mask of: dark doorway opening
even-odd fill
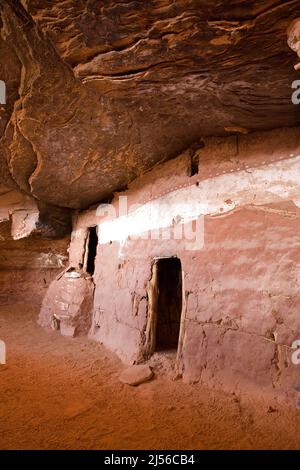
[[[86,270],[89,274],[93,275],[95,270],[95,260],[97,252],[98,239],[97,230],[97,226],[89,228],[88,240],[88,244],[87,265]]]
[[[156,351],[177,349],[179,337],[182,306],[182,274],[181,263],[179,259],[175,257],[160,259],[157,262],[157,282],[158,292],[156,318]]]

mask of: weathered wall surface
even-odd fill
[[[22,302],[40,305],[50,283],[54,278],[64,267],[68,259],[68,252],[69,236],[59,240],[43,239],[32,234],[35,230],[39,215],[39,211],[34,200],[15,191],[2,187],[0,189],[0,304]]]
[[[39,218],[39,211],[34,199],[23,194],[0,185],[0,230],[3,231],[3,224],[10,223],[10,232],[11,238],[17,240],[30,235],[30,233],[34,231]],[[0,234],[1,236],[0,240],[4,240],[5,236]]]
[[[85,335],[90,331],[92,317],[94,285],[90,277],[83,276],[73,277],[74,272],[70,273],[66,272],[64,275],[60,276],[51,283],[43,300],[39,318],[39,324],[46,328],[59,329],[62,335],[72,337],[80,335]]]
[[[68,257],[67,251],[69,242],[69,237],[59,240],[43,240],[30,237],[31,238],[16,241],[7,239],[0,241],[0,304],[12,304],[22,302],[36,305],[40,305],[50,283],[64,268],[67,263]]]
[[[231,389],[244,385],[290,390],[295,383],[299,369],[291,364],[291,343],[300,337],[300,235],[299,231],[300,213],[300,138],[298,129],[292,129],[227,139],[208,139],[201,150],[187,152],[178,158],[156,168],[132,184],[126,193],[129,215],[112,220],[104,220],[96,210],[82,214],[75,221],[70,250],[70,264],[75,267],[82,263],[87,227],[99,223],[99,241],[95,276],[94,323],[91,332],[92,336],[116,352],[126,362],[140,361],[147,355],[149,338],[149,288],[154,257],[176,256],[181,259],[184,276],[184,288],[185,304],[181,345],[178,356],[178,365],[187,381],[200,381]],[[190,242],[191,229],[181,240],[159,240],[136,239],[137,235],[151,227],[156,229],[173,225],[171,233],[180,226],[188,227],[192,220],[199,220],[204,215],[204,226],[200,222],[198,229],[204,228],[204,240],[199,235],[198,246]],[[199,156],[199,173],[190,178],[190,159]],[[113,204],[117,210],[119,202],[117,196]],[[132,205],[141,203],[139,208]]]
[[[40,269],[33,269],[12,271],[12,270],[4,271],[6,270],[0,270],[0,305],[6,305],[21,303],[30,304],[38,307],[40,306],[50,284],[59,272],[59,270]]]

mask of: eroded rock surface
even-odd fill
[[[56,206],[50,206],[25,194],[1,185],[0,186],[0,240],[4,239],[1,236],[2,226],[9,226],[10,234],[12,239],[17,240],[32,236],[42,236],[49,239],[56,238],[63,238],[70,231],[71,225],[71,212]]]
[[[236,0],[229,5],[224,1],[211,2],[191,0],[170,1],[161,0],[122,2],[97,0],[89,1],[1,0],[0,77],[7,82],[7,105],[1,108],[0,133],[0,178],[8,185],[22,190],[48,205],[50,213],[53,207],[84,208],[108,196],[160,161],[173,157],[203,135],[235,133],[297,125],[300,121],[299,113],[291,102],[291,83],[298,77],[293,68],[295,58],[286,41],[286,30],[294,19],[300,16],[300,5],[298,1],[265,0],[260,2]]]

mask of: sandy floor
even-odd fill
[[[190,385],[162,376],[160,372],[155,380],[134,389],[118,382],[118,376],[123,367],[116,357],[99,345],[85,339],[65,339],[56,332],[45,332],[35,323],[36,313],[29,305],[0,307],[0,338],[6,341],[8,350],[7,365],[0,367],[0,449],[210,449],[232,449],[271,448],[300,449],[300,411],[278,408],[270,410],[268,401],[234,396],[208,390],[200,386]]]

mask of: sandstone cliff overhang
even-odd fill
[[[81,209],[108,197],[115,191],[123,189],[129,182],[159,162],[174,157],[203,136],[235,134],[300,125],[300,115],[297,107],[291,103],[291,83],[299,77],[294,68],[297,58],[287,45],[286,31],[293,20],[300,16],[300,1],[264,0],[260,2],[235,0],[213,2],[190,0],[171,2],[166,0],[122,2],[97,0],[90,2],[71,0],[40,1],[32,0],[0,0],[1,23],[0,56],[0,74],[7,87],[7,104],[0,109],[0,178],[5,184],[38,199],[49,214],[55,208]]]

